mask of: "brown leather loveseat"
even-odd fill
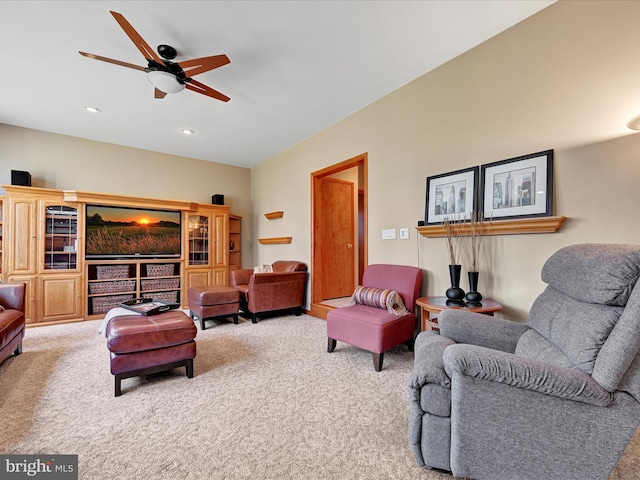
[[[24,336],[25,326],[24,306],[25,298],[25,283],[6,283],[0,285],[0,327],[0,363],[13,354],[18,355],[22,352],[22,340]]]
[[[284,310],[289,310],[298,316],[302,313],[305,300],[307,277],[307,265],[297,261],[276,261],[272,266],[272,273],[256,273],[249,269],[242,269],[231,271],[231,285],[240,291],[240,307],[243,312],[250,315],[253,323],[257,323],[259,314]]]

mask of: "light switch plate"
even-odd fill
[[[402,228],[399,230],[400,234],[400,239],[409,239],[409,228]]]
[[[382,240],[396,239],[396,230],[394,229],[383,229],[382,232],[382,237],[381,235]]]

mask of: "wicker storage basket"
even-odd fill
[[[145,279],[141,280],[141,290],[145,291],[154,290],[159,290],[174,289],[179,288],[180,280],[179,278],[164,278],[162,279]]]
[[[119,304],[125,301],[132,300],[135,296],[132,294],[128,295],[119,295],[100,297],[95,297],[91,298],[92,314],[102,314],[106,313],[110,310],[119,306]]]
[[[177,291],[172,291],[170,292],[161,292],[143,293],[142,296],[144,298],[151,298],[168,302],[179,302],[178,296],[179,292]]]
[[[103,282],[89,283],[89,293],[92,294],[116,293],[121,292],[131,292],[135,290],[136,280],[115,280],[117,281]]]
[[[129,278],[129,265],[96,265],[96,271],[97,279],[100,280],[110,279]]]
[[[147,277],[174,276],[174,264],[147,264]]]

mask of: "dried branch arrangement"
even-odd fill
[[[489,222],[483,222],[479,212],[473,211],[466,222],[467,226],[467,231],[462,244],[465,258],[468,264],[469,271],[474,272],[478,272],[480,263],[484,249]]]
[[[443,226],[445,231],[446,240],[446,244],[449,256],[449,261],[450,265],[458,265],[461,248],[462,237],[461,237],[464,220],[456,216],[452,218],[449,217],[445,218]]]

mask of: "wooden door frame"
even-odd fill
[[[365,266],[368,262],[368,244],[367,240],[368,220],[368,156],[366,152],[339,163],[311,173],[311,246],[310,313],[315,316],[325,319],[329,308],[323,307],[320,303],[321,301],[319,284],[317,279],[321,278],[322,268],[316,254],[316,206],[318,201],[317,194],[321,179],[355,167],[363,167],[363,179],[362,183],[364,210],[363,232],[361,232],[365,239],[363,247],[363,258]]]

